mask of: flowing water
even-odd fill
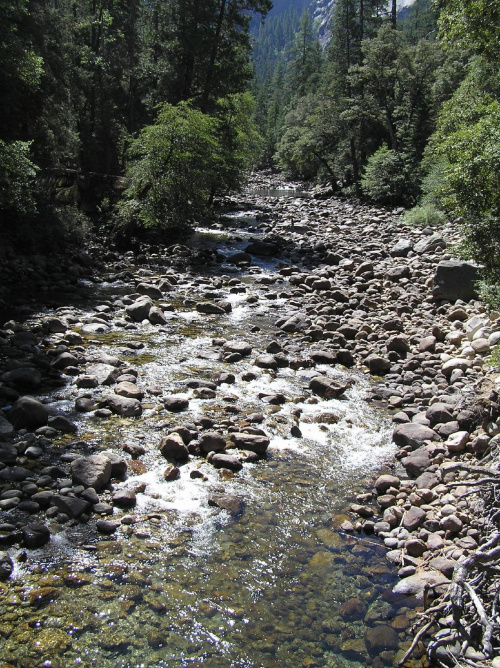
[[[181,392],[190,396],[189,412],[168,414],[154,398],[145,401],[141,420],[73,414],[73,397],[63,390],[51,394],[52,406],[78,422],[79,437],[95,449],[119,448],[126,440],[141,444],[148,450],[124,484],[138,489],[138,506],[112,537],[98,536],[93,521],[68,527],[52,524],[55,533],[49,546],[17,559],[14,584],[0,584],[0,666],[188,667],[229,668],[347,667],[395,665],[396,652],[407,643],[405,632],[415,614],[412,601],[398,599],[390,592],[398,577],[385,559],[385,549],[375,538],[361,534],[345,535],[339,528],[348,506],[392,457],[390,419],[364,401],[369,381],[360,372],[320,366],[329,375],[354,382],[342,400],[319,400],[308,395],[308,370],[257,371],[249,359],[229,365],[213,358],[212,338],[244,338],[257,351],[264,353],[276,320],[291,302],[283,294],[289,289],[271,261],[263,261],[238,274],[246,291],[228,292],[233,311],[225,317],[198,315],[193,304],[209,294],[205,278],[192,273],[190,285],[170,300],[176,312],[165,327],[141,326],[139,331],[117,329],[106,335],[87,337],[86,354],[107,352],[127,359],[139,372],[139,385],[157,385],[169,393]],[[262,413],[271,442],[266,460],[249,463],[235,477],[223,476],[203,459],[193,458],[181,468],[181,478],[170,483],[163,479],[166,463],[156,448],[165,429],[209,417],[223,430],[236,418],[241,424],[253,413]],[[220,372],[233,372],[236,383],[222,385],[214,399],[199,399],[196,391],[186,390],[186,379],[211,379]],[[242,499],[244,508],[236,517],[208,505],[209,495],[220,490]],[[240,248],[247,232],[225,238],[199,230],[197,244],[223,243],[227,254]],[[389,646],[368,652],[365,638],[368,629],[378,626],[391,630]],[[103,283],[93,298],[96,305],[126,290],[119,282]],[[79,444],[61,438],[57,445],[62,451],[78,452]],[[262,400],[272,394],[283,394],[288,401],[276,407]],[[301,439],[289,433],[300,411]],[[266,285],[272,288],[275,299],[265,298]],[[253,305],[246,300],[252,293],[261,295]],[[128,513],[114,510],[117,521]],[[248,222],[249,213],[234,217]]]

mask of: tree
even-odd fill
[[[291,52],[291,60],[289,66],[289,72],[290,88],[294,97],[297,99],[312,91],[317,85],[317,79],[321,66],[322,57],[320,44],[314,32],[310,11],[306,9],[303,13],[301,18],[298,32],[297,32]]]
[[[187,224],[193,217],[204,212],[212,192],[215,171],[218,159],[218,147],[216,137],[217,124],[216,120],[191,107],[188,103],[181,102],[176,106],[166,103],[160,107],[155,123],[143,129],[129,151],[132,158],[127,175],[129,182],[124,199],[119,205],[119,216],[126,224],[137,223],[144,227],[178,228]]]
[[[251,120],[252,97],[246,94],[220,98],[217,104],[217,116],[212,116],[195,109],[189,102],[180,102],[176,106],[166,103],[160,106],[155,123],[143,129],[130,148],[131,160],[127,174],[128,184],[124,200],[118,204],[118,216],[124,224],[148,228],[152,227],[178,230],[184,228],[197,217],[206,214],[215,194],[224,189],[236,188],[240,186],[246,169],[251,165],[259,150],[260,138]]]

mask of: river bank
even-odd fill
[[[24,322],[6,321],[2,329],[1,510],[3,620],[7,620],[3,649],[8,665],[140,665],[138,656],[148,656],[144,665],[277,666],[321,666],[396,665],[405,655],[413,639],[407,632],[424,602],[447,591],[455,565],[472,556],[493,527],[472,486],[470,466],[494,461],[498,427],[492,418],[485,426],[476,397],[482,393],[495,419],[496,387],[481,390],[491,349],[500,336],[500,325],[471,294],[468,267],[454,265],[432,294],[436,269],[449,261],[448,248],[457,238],[454,227],[436,230],[403,227],[401,213],[331,198],[325,190],[279,198],[250,192],[221,201],[225,213],[211,228],[199,228],[189,244],[138,248],[128,254],[96,245],[58,267],[26,261],[32,283],[46,292],[45,309],[35,302]],[[456,641],[445,606],[429,631],[444,641],[436,650],[441,659]],[[480,638],[469,643],[467,661],[486,662]],[[75,589],[86,606],[80,624],[71,593]],[[251,184],[261,191],[277,185],[260,179]],[[419,661],[425,649],[420,645],[410,661]]]

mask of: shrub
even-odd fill
[[[30,142],[15,141],[9,144],[0,139],[0,210],[15,216],[33,214],[36,210],[33,188],[36,174],[38,168],[29,158]]]
[[[127,173],[129,185],[125,192],[125,199],[118,206],[118,216],[127,226],[131,222],[130,217],[135,214],[143,227],[183,227],[196,215],[203,213],[211,196],[218,157],[218,146],[216,138],[217,121],[197,110],[191,108],[187,102],[176,105],[162,104],[155,124],[145,127],[131,147],[130,154],[133,159]]]
[[[413,208],[404,213],[403,221],[413,226],[429,227],[436,227],[444,225],[446,222],[446,217],[444,213],[431,204],[423,204],[425,205],[413,207]]]
[[[414,204],[418,191],[418,168],[412,164],[410,159],[406,154],[394,151],[383,145],[369,158],[361,182],[362,192],[376,203],[394,205],[409,205]]]

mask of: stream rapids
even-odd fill
[[[250,265],[238,268],[224,260],[218,269],[185,269],[175,290],[161,300],[172,316],[160,327],[145,322],[134,328],[112,328],[105,334],[84,335],[85,355],[118,355],[138,371],[138,384],[189,396],[189,409],[181,413],[166,413],[154,394],[146,396],[142,418],[98,417],[91,413],[75,413],[74,400],[79,393],[69,377],[67,387],[55,389],[43,399],[51,409],[68,417],[78,425],[78,436],[62,436],[54,442],[61,453],[77,452],[82,441],[94,452],[111,448],[122,454],[125,441],[144,446],[144,457],[131,461],[126,480],[112,485],[138,489],[137,505],[132,511],[113,508],[111,518],[121,526],[111,537],[97,533],[94,518],[87,523],[51,524],[51,543],[35,551],[11,550],[16,569],[9,582],[0,583],[0,667],[107,667],[308,668],[347,668],[393,666],[410,643],[406,633],[416,614],[414,601],[391,593],[398,574],[386,560],[384,545],[372,536],[341,531],[348,507],[393,460],[390,417],[365,400],[371,380],[359,370],[327,365],[316,367],[329,376],[352,384],[342,399],[320,399],[307,393],[308,369],[256,369],[251,356],[229,364],[211,354],[213,339],[246,340],[255,352],[264,352],[275,335],[275,323],[290,307],[289,287],[275,258],[253,258]],[[266,458],[245,464],[238,474],[217,470],[202,457],[191,456],[173,482],[163,478],[167,463],[157,448],[161,436],[173,427],[199,425],[208,417],[216,427],[228,429],[258,413],[270,442]],[[228,212],[220,229],[198,229],[191,243],[201,248],[215,248],[226,257],[242,250],[252,238],[259,238],[259,208]],[[75,314],[79,322],[96,313],[96,306],[112,305],[132,290],[125,279],[111,277],[91,285],[85,303],[31,312],[28,322],[37,322],[48,315]],[[194,303],[212,296],[214,279],[223,289],[232,311],[223,316],[199,314]],[[222,383],[215,398],[207,399],[195,390],[185,390],[188,378],[210,380],[222,373],[234,374],[234,384]],[[209,506],[208,499],[215,491],[231,495],[242,501],[237,514]],[[249,201],[273,203],[272,192],[248,197]],[[266,397],[282,395],[287,400],[280,404],[266,402]],[[377,631],[388,634],[382,646],[376,644]],[[291,429],[300,413],[300,433]],[[150,282],[158,277],[154,269],[146,275]]]

